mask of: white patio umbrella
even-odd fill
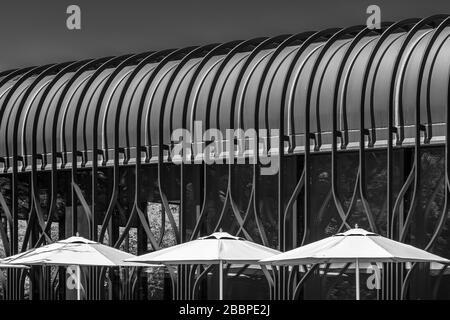
[[[225,232],[217,232],[207,236],[198,238],[198,239],[163,249],[147,254],[124,260],[131,262],[151,263],[156,264],[161,263],[167,265],[194,264],[219,264],[219,299],[223,300],[223,263],[244,264],[255,264],[260,260],[281,252],[249,241],[242,238],[233,236]]]
[[[360,263],[381,262],[436,262],[444,264],[450,264],[449,260],[412,246],[383,237],[355,226],[355,228],[292,250],[261,260],[260,264],[285,265],[312,264],[321,263],[344,263],[355,262],[356,292],[356,299],[360,300],[359,274]]]
[[[450,265],[448,265],[440,263],[435,262],[431,262],[430,265],[430,269],[429,267],[430,274],[435,275],[442,273],[446,275],[450,274]],[[409,270],[412,266],[412,263],[409,262],[405,264],[405,269]]]
[[[148,267],[148,265],[139,263],[125,262],[124,259],[135,257],[134,255],[125,252],[82,237],[74,236],[73,237],[40,247],[31,249],[25,252],[12,256],[6,258],[0,261],[5,266],[11,267],[21,265],[31,266],[32,265],[39,265],[44,266],[48,265],[65,266],[76,265],[78,281],[77,288],[77,299],[81,300],[81,289],[80,282],[81,271],[80,266],[87,266],[124,267],[143,266]]]
[[[0,269],[5,268],[3,269],[16,268],[25,269],[29,269],[29,267],[25,265],[16,265],[4,264],[0,263]]]

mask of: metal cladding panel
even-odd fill
[[[322,131],[329,132],[331,131],[333,100],[334,87],[338,70],[343,57],[352,40],[350,39],[338,41],[333,44],[323,57],[319,65],[316,75],[313,79],[314,83],[311,102],[311,130],[314,132],[318,132]]]
[[[405,36],[404,34],[398,36],[394,35],[390,36],[383,44],[378,53],[372,68],[373,71],[370,76],[371,81],[370,85],[373,86],[374,105],[373,110],[373,116],[376,127],[386,128],[388,125],[388,118],[386,115],[387,109],[389,105],[389,84],[391,83],[393,76],[393,68],[398,51],[400,48]],[[359,121],[358,115],[353,112],[348,115],[354,118],[350,122],[355,124],[351,128],[357,130]],[[354,99],[358,99],[354,102],[357,106],[361,98],[350,92],[349,95]],[[371,112],[368,102],[366,105],[366,112]],[[367,120],[364,125],[369,125],[369,120]]]
[[[4,102],[6,97],[7,97],[8,93],[11,88],[13,84],[9,83],[9,84],[1,86],[0,89],[0,103],[2,106]]]
[[[275,123],[275,119],[279,120],[281,104],[283,103],[283,88],[289,84],[284,105],[285,134],[289,136],[293,136],[296,128],[304,127],[302,120],[291,116],[294,114],[294,108],[290,101],[295,94],[295,78],[298,72],[297,71],[301,72],[301,59],[294,64],[294,60],[300,49],[300,46],[291,46],[283,49],[275,58],[269,70],[265,79],[261,100],[265,108],[267,108],[269,114],[274,115],[273,119],[269,117],[269,126],[272,128],[277,128],[279,124]],[[293,64],[293,72],[291,77],[287,79],[287,73]],[[311,45],[306,48],[304,53],[309,52],[313,49],[314,45]]]
[[[198,67],[202,60],[201,58],[195,58],[185,64],[179,72],[175,78],[169,91],[166,106],[167,115],[168,119],[172,124],[172,131],[183,127],[184,122],[185,124],[185,112],[187,115],[187,108],[185,111],[184,105],[187,98],[188,100],[188,91],[190,83],[195,80],[193,78]],[[170,137],[171,132],[166,132],[165,138]]]
[[[290,152],[302,152],[307,110],[310,134],[318,134],[323,141],[316,146],[316,151],[332,143],[333,111],[337,112],[336,129],[348,135],[347,144],[359,144],[360,114],[364,110],[363,126],[373,131],[373,142],[385,141],[387,137],[388,113],[391,109],[395,127],[402,131],[399,144],[414,138],[415,108],[419,104],[421,123],[429,127],[427,133],[431,143],[443,135],[442,122],[447,104],[450,40],[450,29],[444,26],[433,39],[437,29],[433,24],[417,28],[396,29],[385,34],[367,32],[356,40],[356,33],[329,40],[319,37],[305,44],[306,38],[281,46],[288,36],[239,41],[199,48],[188,48],[170,57],[170,51],[157,53],[148,61],[144,59],[151,53],[125,57],[102,68],[100,63],[80,73],[73,80],[76,70],[68,71],[52,82],[56,75],[50,71],[35,81],[44,68],[10,71],[0,75],[0,101],[1,107],[0,134],[7,138],[0,142],[0,159],[9,159],[12,155],[14,121],[18,119],[18,156],[30,161],[33,133],[37,134],[36,155],[50,156],[52,141],[56,141],[58,153],[70,154],[74,149],[71,142],[74,123],[77,127],[77,153],[92,154],[93,135],[96,130],[98,148],[106,151],[108,160],[113,160],[115,131],[118,126],[118,147],[127,150],[132,161],[136,154],[137,147],[158,150],[161,142],[166,146],[172,144],[171,135],[174,129],[183,128],[193,131],[193,121],[202,121],[203,127],[218,128],[223,132],[230,127],[248,129],[258,128],[279,129],[283,120],[284,135],[290,138]],[[139,127],[142,145],[136,146],[136,135]],[[363,80],[367,74],[367,87],[363,94]],[[428,54],[422,70],[422,61],[428,47]],[[138,111],[141,105],[142,109],[140,114],[141,122],[137,123]],[[58,134],[52,138],[54,125]],[[31,85],[32,89],[25,98],[25,93]],[[416,101],[419,87],[420,102]],[[307,89],[311,85],[310,97]]]
[[[208,58],[205,57],[207,60],[196,77],[191,80],[192,86],[192,90],[188,92],[186,98],[188,103],[187,110],[182,111],[187,115],[183,120],[186,124],[186,128],[192,132],[193,130],[193,125],[195,120],[203,121],[204,120],[198,106],[198,101],[201,94],[208,86],[208,82],[212,80],[219,65],[223,60],[226,57],[222,55],[220,56],[215,56]],[[186,100],[181,103],[181,105],[185,105],[184,104]]]
[[[4,80],[13,72],[15,71],[11,70],[10,71],[6,71],[1,73],[0,78],[0,82]]]
[[[46,134],[46,128],[55,125],[58,127],[62,126],[61,118],[55,119],[49,117],[50,111],[55,104],[56,104],[60,97],[64,88],[73,75],[73,73],[71,72],[64,75],[53,84],[49,83],[48,86],[52,86],[48,90],[48,94],[43,97],[43,90],[41,95],[32,102],[29,107],[29,113],[27,116],[27,122],[23,124],[23,133],[26,133],[26,139],[24,142],[23,152],[27,155],[29,155],[32,149],[32,137],[36,135],[36,154],[45,154],[50,147],[52,138],[50,134]],[[60,135],[56,135],[55,138],[59,147],[60,143]],[[55,76],[51,76],[52,83]]]
[[[233,106],[233,94],[236,87],[238,78],[241,71],[246,60],[251,53],[247,52],[245,53],[240,53],[233,55],[223,68],[222,72],[218,76],[217,82],[215,86],[213,94],[211,108],[209,116],[210,126],[219,129],[224,133],[227,128],[233,128],[233,122],[231,110]]]
[[[349,54],[344,66],[344,69],[338,89],[337,105],[338,119],[337,128],[341,131],[348,131],[349,129],[347,110],[357,109],[360,104],[361,98],[361,94],[357,98],[355,94],[351,94],[350,87],[353,92],[355,87],[362,91],[362,83],[367,62],[374,47],[376,45],[377,37],[366,37],[359,41],[355,47]],[[353,104],[352,108],[348,102],[353,95],[358,102]],[[352,128],[358,128],[359,124],[351,122]],[[335,95],[335,87],[331,89]],[[330,127],[330,126],[325,123],[324,125]]]
[[[213,65],[199,75],[199,80],[195,88],[192,93],[193,94],[192,107],[196,110],[189,115],[189,121],[202,121],[204,129],[206,131],[206,123],[207,118],[210,118],[210,112],[207,111],[212,106],[207,106],[208,102],[209,94],[213,88],[212,84],[216,76],[219,69],[224,62],[224,59],[216,61],[219,63]]]
[[[2,101],[3,102],[7,95],[7,93],[11,88],[14,85],[15,81],[9,81],[4,84],[4,85],[0,87],[0,101]]]
[[[359,119],[357,112],[350,112],[353,110],[358,110],[361,105],[361,94],[355,94],[355,91],[362,90],[362,83],[367,63],[373,49],[377,42],[377,38],[369,38],[371,39],[359,41],[361,45],[358,49],[352,50],[354,54],[349,57],[346,64],[345,74],[340,85],[340,92],[338,105],[339,115],[340,113],[339,126],[340,130],[354,130],[360,128]],[[368,111],[369,105],[369,100],[366,95],[366,105]],[[347,120],[347,127],[344,127],[345,120]],[[373,76],[372,71],[369,75]],[[344,109],[347,111],[344,114]]]
[[[105,150],[112,149],[114,142],[114,132],[115,128],[119,123],[116,124],[116,114],[118,110],[118,101],[127,80],[130,76],[135,67],[124,67],[115,77],[114,77],[106,90],[105,94],[97,107],[99,108],[99,113],[97,121],[98,129],[98,133],[102,138],[98,148]]]
[[[293,112],[293,117],[295,120],[295,128],[293,132],[294,135],[299,134],[304,134],[305,126],[305,120],[304,116],[306,107],[307,90],[311,72],[315,62],[319,54],[323,44],[316,44],[308,47],[302,54],[293,71],[293,75],[290,80],[287,91],[288,93],[287,99],[288,105],[286,110],[292,108]]]
[[[408,49],[407,54],[404,58],[401,64],[401,71],[405,73],[403,82],[398,81],[396,88],[396,106],[395,110],[396,114],[396,123],[398,123],[402,113],[404,120],[403,126],[412,126],[415,122],[415,113],[411,112],[405,112],[404,106],[415,106],[417,102],[416,95],[419,76],[420,66],[424,52],[432,34],[432,30],[427,30],[425,33],[418,35],[411,40],[411,44]],[[422,79],[422,86],[426,80]]]
[[[60,121],[60,126],[57,132],[61,140],[61,148],[66,152],[71,152],[73,149],[71,136],[74,123],[75,114],[76,108],[83,90],[91,77],[95,71],[90,70],[82,73],[72,84],[68,90],[62,102],[60,114],[61,114]],[[48,105],[48,109],[54,109],[56,106],[57,100],[52,100],[52,103]],[[41,115],[40,119],[40,123],[44,129],[45,128],[46,118]],[[51,134],[46,134],[45,139],[47,145],[50,145],[51,141]],[[47,150],[37,151],[39,152],[47,152]],[[79,139],[77,143],[81,143]],[[77,150],[81,150],[79,147]]]
[[[170,125],[170,119],[163,117],[166,111],[165,106],[162,105],[162,99],[171,76],[178,64],[178,61],[170,61],[164,65],[164,67],[159,71],[154,80],[154,86],[151,87],[147,96],[148,98],[146,106],[147,110],[145,112],[145,120],[144,132],[148,138],[147,138],[145,146],[155,146],[159,145],[159,130],[162,125],[164,132],[169,131]],[[170,144],[170,138],[168,135],[163,141],[164,144]],[[160,121],[161,117],[164,121]]]
[[[21,113],[18,117],[19,125],[18,129],[20,140],[21,141],[17,141],[19,148],[19,155],[24,157],[31,154],[31,146],[33,134],[33,123],[35,118],[39,116],[37,113],[37,106],[42,98],[47,88],[51,83],[54,77],[53,75],[51,76],[47,76],[42,79],[37,83],[36,82],[33,89],[28,96],[24,102],[23,100],[24,105],[21,111]],[[57,90],[51,90],[51,95],[48,97],[53,97],[57,94]],[[42,140],[41,140],[37,143],[42,144]]]
[[[107,81],[109,77],[115,70],[111,68],[103,71],[95,80],[91,87],[90,86],[82,103],[82,107],[78,119],[78,150],[87,151],[92,151],[92,144],[93,136],[92,138],[94,123],[94,118],[95,112],[98,106],[98,102],[100,97],[101,92]],[[101,133],[99,130],[99,134],[97,137],[97,142],[100,147],[101,145]]]
[[[15,82],[14,81],[10,81],[6,83],[0,88],[0,103],[1,105],[0,110],[5,111],[4,107],[6,106],[5,101],[7,98],[9,92],[13,87]],[[0,166],[0,170],[7,170],[8,168],[8,164],[6,161],[7,154],[6,151],[6,142],[3,138],[1,143],[0,141],[0,157],[2,161],[1,160]],[[2,119],[7,118],[7,116],[4,112],[1,119],[0,117],[0,124],[3,123]],[[4,132],[4,131],[0,129],[0,132]]]
[[[258,86],[262,79],[262,75],[266,65],[268,63],[273,50],[263,50],[256,55],[249,65],[243,76],[243,81],[241,81],[238,93],[239,116],[242,115],[243,119],[238,119],[238,123],[241,122],[244,130],[256,128],[266,128],[266,120],[264,116],[265,112],[265,106],[261,102],[261,97],[258,96]],[[255,123],[255,114],[259,115],[258,119],[258,123]],[[260,111],[256,111],[258,107]]]
[[[12,131],[13,129],[11,124],[15,119],[18,115],[17,114],[18,106],[24,96],[26,91],[36,77],[37,76],[33,76],[27,78],[24,82],[10,89],[11,90],[8,94],[9,98],[7,97],[1,106],[3,115],[0,121],[0,133],[2,137],[6,137],[4,139],[0,139],[0,156],[6,158],[10,156],[12,151]]]
[[[273,114],[280,113],[280,108],[282,101],[282,88],[287,76],[287,71],[293,60],[295,55],[299,51],[299,46],[290,46],[285,48],[275,57],[273,57],[273,62],[270,66],[266,76],[264,80],[264,84],[261,97],[261,106],[268,109],[269,114]],[[270,117],[269,122],[270,128],[278,127],[278,123],[275,123],[276,119],[279,120],[279,115],[276,117]],[[285,123],[285,127],[289,129],[289,111],[285,105],[285,112],[284,117]],[[286,133],[289,134],[288,130]]]
[[[148,63],[140,70],[132,80],[131,84],[125,95],[121,113],[119,131],[120,129],[120,145],[129,148],[134,147],[136,144],[137,116],[137,112],[140,102],[143,98],[144,91],[147,81],[152,74],[156,66],[154,63]],[[145,131],[142,127],[141,134],[144,136]]]
[[[449,65],[450,39],[450,29],[446,29],[446,30],[433,46],[436,49],[429,54],[434,58],[434,64],[432,70],[427,72],[431,72],[431,76],[427,84],[429,87],[430,111],[430,117],[431,123],[444,123],[444,121],[448,106],[448,89],[450,68]],[[428,118],[424,118],[424,122],[429,123]],[[426,106],[421,105],[423,109]]]

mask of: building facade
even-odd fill
[[[5,257],[76,233],[137,254],[193,239],[220,229],[284,252],[357,225],[387,237],[423,248],[450,259],[449,179],[448,174],[450,18],[442,14],[423,19],[411,19],[382,25],[381,30],[358,26],[241,41],[47,65],[7,71],[0,74],[0,235]],[[256,266],[228,266],[224,298],[245,299],[352,299],[354,295],[354,273],[350,265],[308,269],[300,267],[272,269],[266,275]],[[216,298],[217,280],[213,267],[201,265],[170,270],[109,270],[85,267],[84,291],[89,299],[125,298],[132,299],[197,299]],[[386,264],[377,267],[382,279],[373,287],[369,286],[375,269],[368,267],[363,277],[362,299],[449,299],[450,279],[442,265]],[[64,299],[72,296],[66,285],[69,278],[64,268],[34,267],[30,270],[9,270],[2,273],[3,299]],[[173,138],[176,129],[184,129],[186,134]],[[244,134],[229,135],[230,129]]]

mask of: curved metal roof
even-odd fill
[[[204,128],[282,129],[286,142],[286,153],[303,153],[306,133],[314,142],[314,151],[330,150],[333,134],[333,122],[340,140],[340,148],[359,147],[361,127],[367,135],[369,147],[385,146],[388,135],[389,114],[391,114],[396,145],[405,145],[414,141],[418,109],[421,130],[425,133],[425,143],[439,143],[443,141],[445,127],[444,118],[448,102],[450,55],[450,29],[448,16],[439,15],[424,19],[411,19],[383,26],[381,30],[370,30],[360,26],[225,43],[58,64],[0,72],[0,137],[0,170],[10,171],[12,157],[16,155],[24,170],[37,163],[39,169],[45,169],[52,160],[64,167],[71,166],[73,153],[82,165],[91,165],[95,149],[99,151],[99,164],[108,165],[114,157],[114,150],[120,151],[120,163],[131,163],[139,152],[144,161],[151,161],[171,145],[171,132],[178,128],[193,129],[194,121],[202,120]]]

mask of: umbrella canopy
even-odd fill
[[[438,273],[443,271],[445,275],[446,274],[450,274],[450,270],[449,266],[441,263],[435,262],[430,262],[430,273],[434,274],[438,274]],[[381,271],[384,267],[383,262],[374,262],[370,263],[366,262],[359,263],[359,268],[363,271],[370,273],[372,273],[371,269],[377,268]],[[329,272],[338,271],[345,267],[349,263],[333,263],[331,264],[322,264],[319,266],[319,270],[327,269]],[[355,272],[355,265],[350,263],[350,264],[346,272]],[[411,269],[412,263],[408,261],[405,265],[405,270]],[[302,264],[299,271],[306,272],[305,267],[304,269]]]
[[[176,264],[217,264],[222,261],[223,262],[237,264],[250,264],[255,263],[262,259],[267,258],[281,252],[249,241],[242,238],[233,236],[225,232],[217,232],[207,236],[198,238],[198,239],[136,257],[128,259],[125,261],[151,263]]]
[[[149,266],[137,263],[127,262],[123,260],[135,256],[122,251],[82,237],[75,236],[67,239],[58,241],[41,247],[31,249],[25,252],[3,259],[0,262],[10,266],[25,265],[39,265],[44,266],[49,265],[64,266],[77,265],[76,275],[77,285],[77,299],[81,300],[81,266],[102,266],[106,267],[127,266]]]
[[[8,257],[4,259],[0,262],[7,265],[68,265],[91,266],[149,266],[144,264],[125,262],[124,260],[135,256],[125,252],[82,237],[78,237],[74,236],[51,244],[29,250],[23,253]]]
[[[379,235],[360,228],[355,228],[315,242],[260,261],[261,264],[287,265],[325,263],[338,263],[351,262],[357,260],[364,263],[377,262],[436,262],[444,264],[450,264],[449,260],[412,246],[383,237]]]
[[[18,265],[4,264],[0,264],[0,269],[5,268],[14,268],[29,269],[29,267],[25,265]]]
[[[360,299],[359,277],[360,263],[381,262],[435,262],[445,264],[450,264],[449,260],[412,246],[386,238],[374,233],[367,231],[356,226],[355,228],[292,250],[261,260],[260,264],[285,265],[292,265],[326,263],[341,263],[350,262],[354,263],[356,280],[356,300]]]
[[[225,232],[217,232],[208,236],[167,248],[137,257],[128,259],[126,261],[134,262],[155,263],[162,263],[167,265],[190,264],[219,264],[219,300],[223,299],[223,263],[244,264],[255,264],[260,260],[281,252],[249,241],[242,238],[233,236]]]

